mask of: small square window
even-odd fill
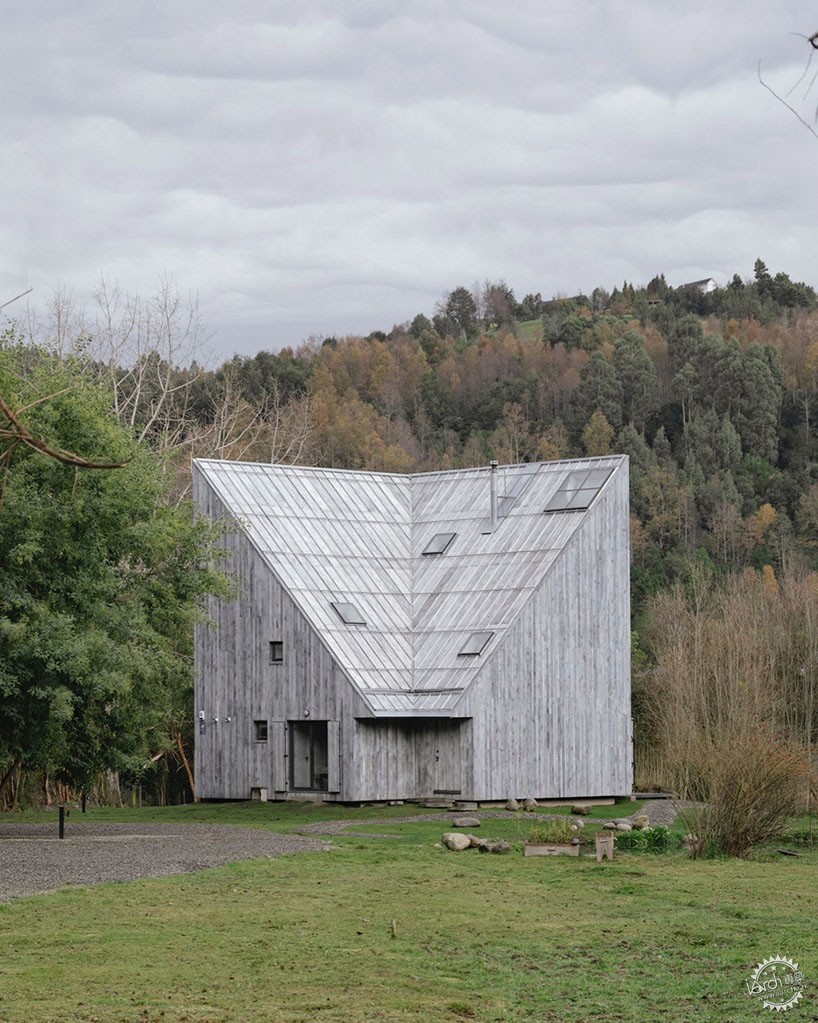
[[[433,536],[423,551],[422,555],[433,555],[442,554],[451,544],[457,534],[453,533],[440,533]]]
[[[260,742],[268,742],[268,724],[267,720],[254,720],[254,731],[255,741]]]
[[[331,602],[332,607],[345,623],[349,625],[366,625],[366,620],[356,606],[350,603],[340,602]]]
[[[270,655],[270,663],[275,664],[282,663],[284,658],[284,646],[283,641],[270,641],[269,645]]]
[[[463,656],[480,655],[494,634],[492,631],[473,632],[458,653],[458,656]]]

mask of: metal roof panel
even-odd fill
[[[490,471],[489,467],[409,475],[205,460],[196,460],[196,468],[239,523],[377,715],[450,712],[585,518],[587,510],[544,512],[554,495],[579,474],[601,493],[625,457],[611,457],[500,467],[496,475],[499,518],[495,530],[485,533],[490,511]],[[366,625],[343,625],[330,602],[354,603],[365,619]],[[457,656],[470,634],[482,631],[494,633],[482,654]],[[458,534],[441,554],[422,555],[431,538],[438,533]]]

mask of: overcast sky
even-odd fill
[[[0,302],[31,286],[36,303],[61,286],[88,297],[102,274],[128,290],[150,293],[163,270],[184,290],[196,292],[219,359],[298,343],[310,335],[369,333],[432,311],[443,294],[459,285],[504,278],[516,293],[569,294],[665,275],[671,285],[709,276],[724,284],[735,272],[750,277],[755,258],[817,286],[816,195],[818,140],[758,82],[758,61],[773,88],[812,125],[818,103],[818,55],[799,85],[811,49],[803,37],[818,30],[815,3],[759,0],[718,4],[685,0],[286,0],[168,0],[162,3],[141,0],[30,0],[5,6],[0,44],[3,69]]]

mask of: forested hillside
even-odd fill
[[[811,753],[818,717],[814,692],[818,669],[818,486],[816,400],[818,393],[818,302],[814,290],[756,261],[752,280],[735,276],[725,288],[669,287],[660,275],[647,285],[548,300],[532,293],[519,299],[504,281],[451,290],[433,313],[364,337],[312,339],[296,348],[236,358],[208,371],[195,362],[200,325],[165,280],[155,300],[141,304],[101,288],[95,322],[72,330],[59,302],[35,349],[15,339],[18,357],[49,344],[52,355],[109,393],[113,417],[138,441],[162,454],[175,470],[165,477],[166,502],[173,506],[188,490],[190,456],[211,456],[399,472],[622,452],[631,456],[634,685],[639,777],[644,785],[691,784],[688,766],[729,733],[795,743]]]
[[[671,290],[660,276],[647,286],[548,301],[531,294],[518,301],[505,282],[453,290],[431,319],[420,313],[409,323],[362,338],[329,338],[282,351],[236,359],[194,380],[185,414],[200,432],[220,416],[231,427],[216,440],[219,455],[391,471],[473,466],[495,458],[505,463],[624,451],[631,457],[635,612],[640,613],[646,596],[679,577],[693,554],[721,569],[773,566],[777,571],[796,561],[810,561],[818,523],[818,492],[813,467],[816,444],[813,410],[818,384],[818,314],[815,291],[757,262],[752,282],[735,277],[727,287],[706,293],[694,285]]]

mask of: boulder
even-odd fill
[[[464,828],[466,827],[471,828],[480,826],[480,820],[475,817],[463,816],[453,818],[451,822],[453,827]]]
[[[469,839],[471,848],[483,849],[483,847],[489,844],[487,839],[481,838],[471,834],[464,836]]]
[[[509,842],[505,841],[484,841],[478,848],[480,853],[495,853],[499,854],[508,852],[510,848]]]
[[[471,844],[469,836],[460,833],[450,832],[444,834],[442,837],[443,844],[449,849],[453,851],[462,851],[469,848]]]
[[[646,815],[636,815],[631,820],[634,829],[641,830],[650,827],[650,818]]]
[[[617,823],[614,821],[608,821],[603,824],[603,829],[608,830],[617,830]]]
[[[575,815],[586,816],[591,812],[592,807],[588,804],[577,803],[571,806],[571,813]]]
[[[518,801],[514,798],[510,798],[506,801],[505,808],[510,811],[519,811],[520,805]]]
[[[536,811],[538,805],[535,799],[531,797],[526,797],[523,802],[523,810],[530,812]]]
[[[615,826],[617,831],[622,832],[629,832],[633,830],[633,826],[629,821],[621,820],[617,821]]]

